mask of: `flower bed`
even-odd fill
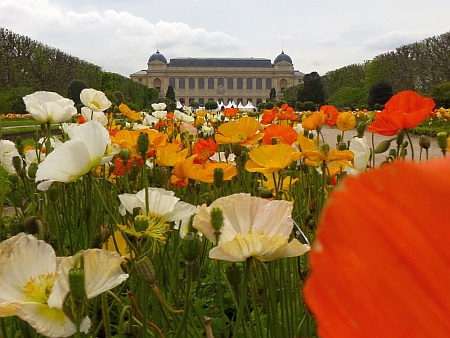
[[[66,336],[283,337],[334,337],[338,331],[345,337],[388,336],[423,336],[426,331],[437,337],[448,330],[446,316],[448,306],[443,293],[448,280],[446,251],[441,245],[449,236],[441,214],[447,185],[449,161],[428,158],[430,139],[422,137],[419,144],[413,144],[410,130],[436,115],[433,101],[408,90],[397,94],[386,105],[385,110],[376,113],[338,112],[333,106],[324,106],[317,112],[296,112],[287,105],[249,116],[234,109],[215,112],[189,110],[167,112],[165,104],[153,104],[153,112],[136,112],[121,103],[118,116],[113,114],[111,104],[103,93],[89,88],[81,92],[82,114],[75,119],[74,103],[54,93],[39,92],[23,98],[29,112],[43,128],[41,138],[32,146],[0,140],[0,162],[8,174],[1,198],[2,206],[11,205],[13,212],[2,216],[0,252],[0,329],[3,336],[22,335]],[[449,147],[446,133],[440,133],[436,141],[444,158]],[[324,129],[331,127],[339,129],[335,140],[325,143]],[[51,124],[61,125],[62,135],[57,138],[50,134]],[[382,142],[373,143],[373,132],[387,137]],[[431,264],[420,264],[419,256]],[[422,149],[418,158],[413,148]],[[374,154],[384,154],[382,162]],[[419,307],[430,313],[427,317]]]

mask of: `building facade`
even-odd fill
[[[226,104],[233,101],[237,104],[245,105],[250,102],[255,105],[268,100],[273,87],[276,92],[276,99],[281,99],[282,91],[286,88],[302,83],[304,74],[294,69],[291,58],[283,52],[275,58],[273,64],[270,59],[260,58],[173,58],[168,62],[164,55],[158,51],[149,57],[146,70],[142,70],[130,75],[133,80],[159,90],[161,98],[165,96],[170,84],[174,90],[177,100],[187,104],[193,101],[197,102],[202,106],[208,101],[212,100]]]

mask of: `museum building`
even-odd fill
[[[256,105],[269,99],[271,89],[275,88],[277,100],[281,99],[282,91],[286,88],[302,83],[304,74],[294,69],[291,57],[283,52],[276,57],[272,63],[270,59],[262,58],[174,58],[169,61],[157,50],[148,60],[147,69],[136,72],[130,75],[131,79],[152,88],[159,90],[161,98],[165,96],[170,84],[174,90],[177,101],[184,103],[197,102],[202,106],[208,101],[212,100],[226,104],[233,101],[237,104],[245,105],[249,102]]]

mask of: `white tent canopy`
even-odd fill
[[[232,107],[236,108],[237,106],[234,100],[233,101],[229,101],[228,104],[224,107],[227,108],[232,108]]]
[[[254,107],[251,101],[247,101],[249,102],[243,107],[243,110],[252,110],[256,108],[257,107]]]

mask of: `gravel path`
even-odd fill
[[[332,146],[336,144],[337,135],[342,133],[337,127],[331,128],[327,126],[323,126],[322,133],[326,142]],[[442,153],[438,145],[437,139],[434,137],[429,137],[430,141],[430,147],[428,151],[429,155],[429,159],[438,158],[443,157]],[[384,140],[388,140],[394,138],[395,136],[390,137],[383,136],[369,132],[365,132],[365,136],[370,146],[371,146],[372,142],[372,134],[374,137],[374,141],[375,147]],[[414,134],[410,134],[411,139],[414,150],[414,161],[419,160],[420,156],[419,136]],[[344,142],[352,139],[357,133],[355,129],[350,131],[345,132],[344,137]],[[376,164],[380,164],[381,162],[385,160],[388,155],[388,150],[384,153],[376,155]],[[408,152],[407,159],[411,159],[411,150],[409,145],[408,147]],[[391,142],[391,148],[395,148],[396,146],[395,140]],[[422,156],[423,161],[426,157],[425,150],[422,151]],[[406,135],[404,140],[407,140]]]

